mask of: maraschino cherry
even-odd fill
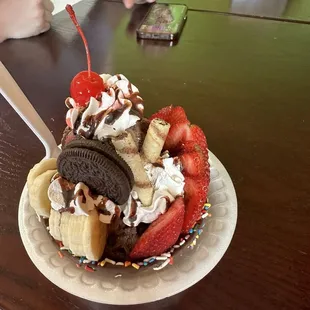
[[[91,97],[95,97],[95,98],[99,97],[104,90],[105,90],[105,86],[101,77],[96,73],[91,71],[91,62],[89,50],[87,41],[81,28],[77,21],[75,13],[71,5],[66,5],[66,9],[69,14],[71,19],[76,27],[83,41],[85,47],[87,59],[88,71],[83,71],[77,74],[73,79],[70,86],[70,92],[71,96],[75,101],[78,107],[85,107],[89,101]]]

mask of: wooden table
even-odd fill
[[[133,31],[142,13],[126,11],[119,2],[83,1],[75,7],[80,20],[84,17],[83,28],[89,41],[94,70],[98,72],[124,73],[138,86],[144,98],[147,115],[168,104],[184,105],[190,120],[203,128],[207,134],[210,148],[224,164],[233,179],[238,198],[239,208],[238,224],[232,243],[224,257],[209,275],[187,291],[165,300],[148,305],[123,308],[92,303],[64,292],[45,279],[30,261],[22,245],[17,224],[18,201],[28,171],[44,154],[43,147],[4,99],[0,97],[0,212],[0,242],[1,246],[0,267],[0,308],[4,310],[107,309],[230,309],[243,310],[272,309],[301,310],[310,309],[310,167],[309,163],[310,109],[309,77],[310,73],[310,25],[191,11],[179,44],[172,47],[157,45],[137,45]],[[56,15],[52,30],[46,34],[32,39],[6,42],[0,45],[0,58],[16,79],[57,139],[60,140],[64,126],[64,103],[72,76],[85,67],[84,48],[67,14]]]
[[[197,0],[179,0],[178,3],[183,3],[193,10],[206,11],[221,14],[226,14],[239,16],[258,17],[264,18],[266,19],[283,21],[287,20],[291,22],[295,22],[310,23],[310,6],[308,0],[209,0],[205,1]],[[164,2],[175,3],[174,0],[160,0],[160,2]],[[116,2],[120,0],[112,0]]]

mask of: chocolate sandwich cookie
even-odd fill
[[[134,183],[134,177],[132,171],[128,165],[116,152],[112,143],[108,140],[103,141],[83,139],[84,138],[80,139],[77,139],[73,140],[66,145],[65,147],[66,149],[71,148],[83,148],[98,152],[115,163],[124,173],[129,181],[131,187],[133,187]]]
[[[59,156],[57,162],[57,167],[60,174],[69,181],[76,184],[79,182],[83,182],[95,193],[103,195],[107,197],[117,204],[121,205],[127,201],[131,191],[133,180],[132,172],[124,161],[123,163],[111,146],[101,147],[102,143],[100,141],[82,140],[74,140],[68,144]],[[114,157],[112,151],[114,151]]]

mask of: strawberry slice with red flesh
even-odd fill
[[[170,123],[169,120],[169,118],[173,108],[171,104],[170,106],[165,107],[160,110],[156,113],[152,115],[149,119],[152,120],[156,118],[162,119],[165,120],[165,121]]]
[[[184,137],[183,142],[184,143],[188,141],[195,141],[201,148],[202,149],[208,149],[206,137],[203,131],[199,126],[195,125],[191,125],[189,129]]]
[[[188,141],[182,145],[182,148],[178,156],[182,164],[182,169],[183,167],[182,173],[186,176],[194,177],[199,178],[206,176],[209,172],[208,154],[206,150],[202,150],[200,146],[196,142],[192,141]]]
[[[168,121],[169,122],[171,126],[165,142],[164,149],[168,150],[171,152],[169,153],[174,153],[178,152],[181,145],[189,130],[189,122],[187,118],[186,114],[183,108],[179,106],[173,108],[170,114]]]
[[[170,114],[169,121],[169,122],[171,126],[169,133],[166,139],[166,142],[164,148],[168,149],[170,152],[174,152],[178,151],[184,139],[188,134],[190,124],[188,120],[185,112],[183,108],[179,106],[173,108]]]
[[[208,150],[205,142],[202,147],[196,143],[199,142],[203,142],[203,138],[198,141],[188,141],[183,143],[181,152],[179,157],[182,163],[183,170],[182,172],[185,176],[184,198],[185,200],[185,215],[182,233],[186,234],[195,224],[201,217],[203,206],[207,199],[208,189],[210,181],[210,168],[208,160]]]
[[[188,123],[183,122],[185,123],[181,123],[171,124],[171,126],[168,135],[167,135],[163,149],[165,150],[169,150],[170,153],[173,154],[176,152],[178,152],[182,144],[182,141],[189,126]]]
[[[173,107],[171,112],[169,116],[169,120],[168,122],[172,125],[176,124],[185,123],[189,124],[189,122],[187,118],[186,114],[184,110],[181,106],[175,106],[177,107]]]
[[[175,107],[171,106],[167,106],[151,116],[150,120],[155,118],[159,118],[164,120],[168,122],[171,126],[168,134],[165,141],[164,150],[169,150],[170,152],[174,152],[178,150],[178,149],[181,144],[181,142],[188,133],[189,129],[189,122],[187,118],[186,114],[183,108],[179,106]]]
[[[166,213],[162,215],[149,226],[148,228],[142,235],[135,245],[131,253],[130,254],[130,258],[133,260],[154,256],[160,255],[175,244],[179,237],[183,225],[185,209],[184,205],[184,201],[182,197],[178,197],[172,204]]]
[[[183,233],[187,233],[201,217],[203,206],[207,199],[208,188],[210,180],[210,172],[208,160],[208,149],[206,137],[203,131],[198,125],[190,125],[183,107],[174,107],[171,106],[164,108],[154,115],[153,115],[151,119],[156,117],[161,118],[170,123],[171,127],[165,142],[164,149],[169,151],[172,156],[178,156],[182,163],[183,170],[182,172],[185,176],[184,201],[185,199],[185,216],[182,231]]]
[[[201,217],[203,207],[205,202],[206,202],[208,190],[209,180],[209,176],[205,176],[204,178],[199,179],[188,177],[185,178],[185,187],[184,189],[185,193],[184,197],[186,206],[185,213],[184,221],[182,229],[182,233],[186,234],[196,223]]]

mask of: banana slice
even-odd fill
[[[85,256],[87,259],[96,261],[100,259],[103,253],[105,247],[107,236],[107,225],[103,223],[99,220],[99,215],[96,209],[89,212],[89,216],[79,215],[80,216],[73,215],[68,212],[63,212],[60,216],[60,232],[62,240],[61,240],[65,247],[69,248],[74,255],[79,256]],[[52,235],[51,226],[50,231]]]
[[[82,236],[83,238],[84,227],[87,221],[88,217],[84,215],[76,216],[72,215],[70,218],[69,225],[69,233],[70,231],[69,240],[69,247],[73,254],[77,255],[78,256],[86,256],[85,254],[83,241]]]
[[[34,209],[38,215],[46,217],[50,217],[51,204],[47,194],[51,179],[56,172],[56,170],[48,170],[36,177],[29,188],[29,198],[30,204]]]
[[[60,231],[62,239],[62,242],[65,247],[69,248],[69,240],[70,236],[69,229],[69,222],[72,216],[71,213],[67,212],[63,212],[61,215],[60,226]]]
[[[56,240],[61,241],[62,239],[60,228],[61,217],[61,213],[51,209],[50,213],[49,222],[49,226],[50,230],[49,231],[52,237]]]
[[[96,209],[89,212],[89,216],[86,217],[86,221],[84,225],[83,238],[83,243],[84,247],[85,255],[88,259],[96,261],[100,259],[103,253],[106,244],[107,236],[107,225],[103,223],[99,220],[99,215]]]
[[[45,172],[49,170],[55,170],[57,166],[57,161],[55,158],[52,158],[48,159],[44,159],[40,162],[35,165],[29,172],[28,176],[27,177],[27,183],[28,189],[29,191],[36,178]]]
[[[70,249],[73,254],[77,256],[84,256],[89,260],[93,260],[98,261],[103,254],[107,238],[107,224],[102,223],[99,219],[99,215],[97,210],[90,211],[88,216],[81,215],[77,216],[67,212],[60,213],[52,209],[49,221],[50,233],[54,239],[61,241],[66,248]]]

